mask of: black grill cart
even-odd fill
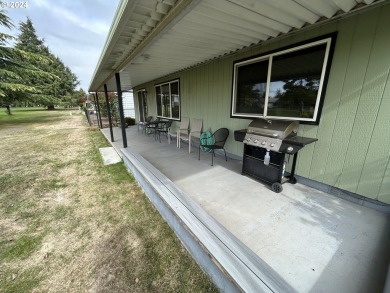
[[[282,140],[281,144],[278,151],[272,150],[268,150],[268,152],[270,157],[268,165],[264,159],[267,153],[267,148],[261,146],[261,142],[259,145],[252,145],[246,141],[247,129],[234,131],[235,140],[244,143],[243,160],[242,174],[267,184],[270,185],[272,190],[277,193],[281,192],[283,189],[282,184],[286,182],[293,184],[297,182],[295,175],[296,164],[299,150],[303,148],[306,145],[317,141],[317,139],[298,136],[288,137]],[[292,168],[289,176],[285,176],[285,163],[286,155],[293,156]]]

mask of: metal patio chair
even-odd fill
[[[220,128],[214,132],[210,138],[213,138],[214,143],[210,145],[206,144],[202,144],[202,140],[200,145],[199,150],[198,160],[200,160],[200,154],[201,148],[207,149],[211,150],[212,159],[212,163],[211,166],[213,166],[213,159],[215,156],[215,150],[220,149],[224,149],[225,159],[227,162],[226,150],[225,152],[224,146],[229,135],[229,130],[226,128]],[[203,140],[206,141],[208,140]]]
[[[156,129],[158,126],[158,124],[161,120],[162,119],[158,117],[154,120],[149,122],[145,125],[145,134],[153,134],[154,138],[156,134],[155,128]]]
[[[140,121],[138,124],[138,132],[140,129],[141,128],[144,132],[145,130],[146,125],[152,121],[153,117],[154,116],[149,116],[144,120],[146,121]]]
[[[166,135],[168,140],[168,143],[170,143],[170,129],[172,122],[172,120],[169,120],[165,121],[160,121],[158,124],[157,128],[155,129],[156,133],[156,137],[157,135],[159,139],[160,144],[161,142],[161,135],[162,133]]]

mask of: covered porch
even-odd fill
[[[126,129],[128,147],[122,149],[121,128],[114,128],[114,146],[156,207],[203,269],[223,292],[239,291],[252,292],[383,292],[386,280],[390,242],[389,234],[390,220],[387,214],[350,202],[300,184],[285,184],[282,192],[277,194],[261,183],[241,175],[241,161],[230,158],[225,162],[224,157],[217,157],[212,168],[210,154],[202,153],[199,162],[197,147],[188,154],[188,145],[184,144],[178,149],[174,140],[169,145],[165,137],[160,142],[138,130],[136,125]],[[100,130],[110,142],[109,128]]]

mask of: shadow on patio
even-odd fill
[[[245,258],[253,263],[247,267],[266,285],[257,291],[277,291],[284,290],[302,292],[383,292],[390,255],[390,223],[388,215],[344,200],[300,184],[285,184],[282,192],[278,194],[272,192],[267,186],[241,175],[241,161],[229,159],[226,163],[221,156],[214,161],[215,166],[210,166],[210,154],[201,154],[201,161],[197,159],[198,151],[195,147],[190,155],[186,144],[177,150],[175,140],[169,145],[164,137],[161,144],[152,137],[137,131],[137,125],[126,129],[129,149],[122,149],[120,129],[114,127],[114,136],[116,140],[113,145],[122,156],[138,158],[142,156],[147,162],[139,161],[138,170],[147,169],[149,163],[170,180],[166,186],[174,185],[183,195],[182,201],[187,202],[187,196],[195,210],[199,209],[202,219],[215,219],[227,238],[231,237],[246,256],[240,259],[245,263]],[[211,255],[206,243],[201,243],[211,257],[216,257],[215,261],[240,289],[247,291],[256,287],[256,282],[245,287],[245,280],[235,280],[235,276],[222,266],[218,257]],[[101,130],[109,141],[109,128]],[[231,253],[241,256],[227,245]]]

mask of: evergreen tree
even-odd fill
[[[11,115],[10,105],[18,101],[22,101],[25,97],[25,93],[33,94],[38,92],[38,89],[33,86],[34,85],[24,83],[24,77],[28,74],[32,76],[39,76],[48,75],[44,72],[42,72],[33,66],[30,62],[34,61],[35,62],[47,63],[48,60],[37,54],[25,52],[25,51],[14,48],[8,46],[8,41],[15,39],[11,35],[1,32],[0,33],[0,105],[7,107],[7,113]],[[2,9],[0,12],[0,26],[10,28],[14,27],[11,21]]]
[[[44,41],[38,38],[37,34],[36,36],[36,31],[31,20],[27,18],[26,22],[21,22],[19,26],[20,33],[17,39],[16,43],[15,48],[23,50],[29,52],[41,54],[44,53],[44,55],[48,55],[48,48],[44,46]]]
[[[49,110],[54,109],[54,105],[63,104],[67,98],[68,95],[72,95],[76,87],[79,83],[76,76],[62,61],[59,57],[53,55],[45,44],[43,39],[39,39],[36,33],[35,29],[31,20],[27,18],[26,22],[20,22],[20,33],[17,39],[15,48],[43,55],[51,60],[50,64],[37,62],[33,65],[44,71],[51,74],[45,78],[37,78],[33,76],[27,75],[25,80],[26,84],[33,84],[39,91],[39,93],[26,93],[30,99],[35,101],[35,103],[41,104],[47,106]]]

